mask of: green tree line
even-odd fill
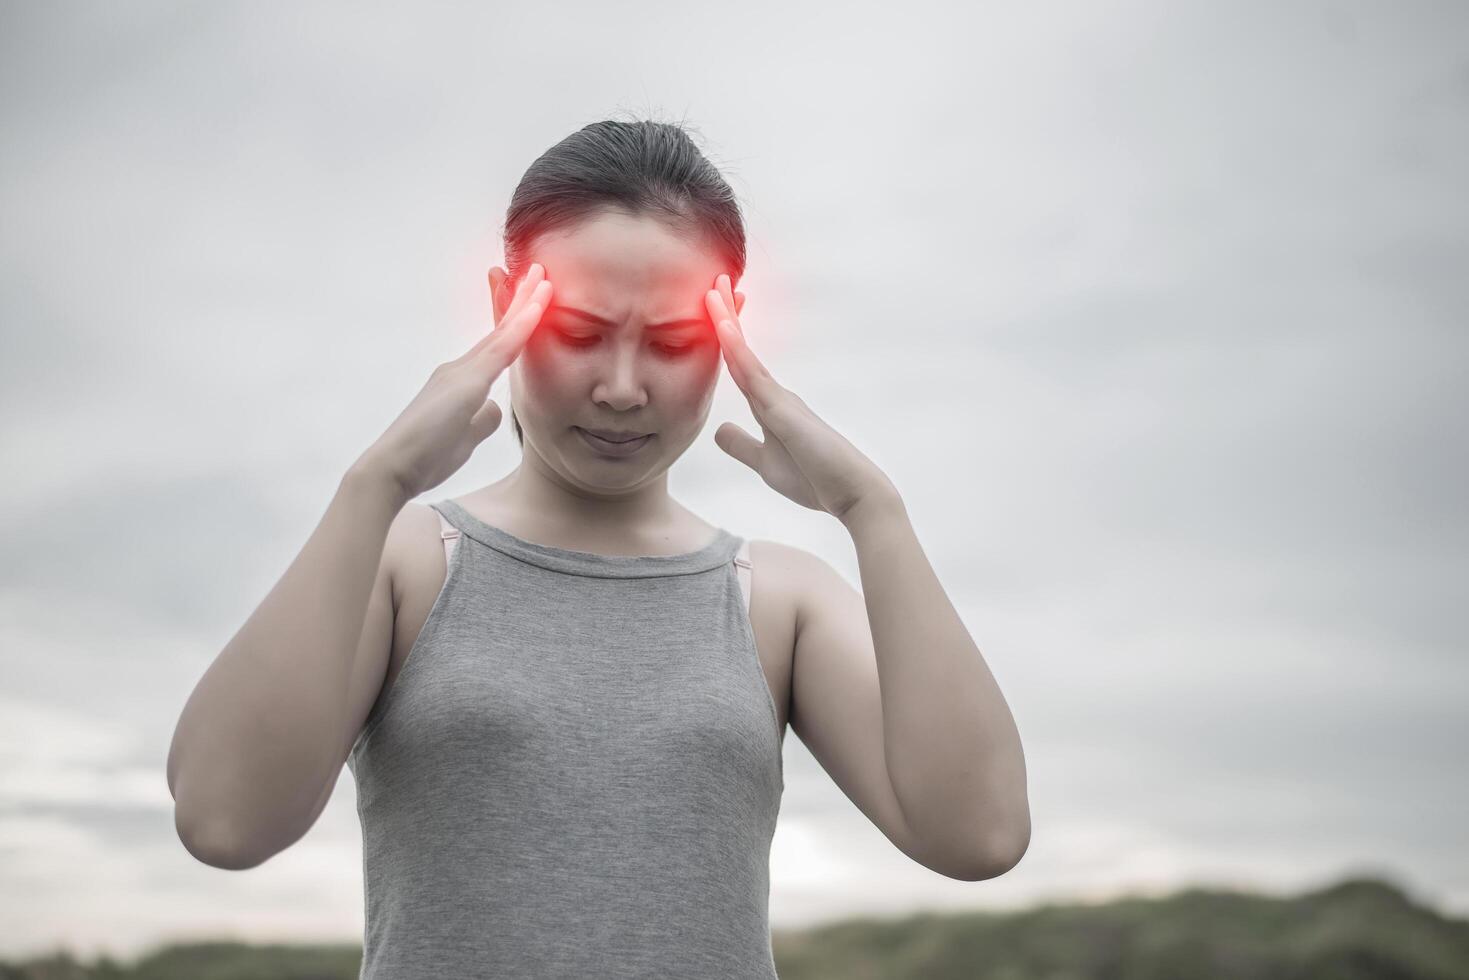
[[[803,930],[775,930],[772,937],[777,969],[782,980],[909,980],[1349,980],[1469,980],[1469,920],[1453,918],[1416,902],[1395,885],[1375,878],[1352,878],[1320,890],[1285,898],[1195,887],[1161,898],[1127,898],[1099,904],[1048,904],[1002,913],[919,914],[899,919],[854,919]],[[265,945],[219,942],[165,945],[127,964],[106,957],[84,964],[64,951],[22,962],[0,962],[0,980],[356,980],[361,966],[361,945]]]

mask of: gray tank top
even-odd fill
[[[784,788],[781,736],[748,616],[748,542],[724,529],[699,551],[670,556],[606,556],[536,544],[489,525],[447,498],[431,505],[440,515],[447,558],[446,579],[398,676],[368,717],[349,757],[362,830],[365,897],[363,980],[470,978],[776,978],[768,918],[770,845]]]

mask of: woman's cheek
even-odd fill
[[[689,405],[699,406],[711,401],[717,385],[720,362],[717,357],[713,359],[690,357],[690,361],[698,362],[685,371],[682,379],[680,400]]]
[[[517,380],[532,400],[543,404],[556,398],[558,392],[567,390],[574,375],[574,365],[556,350],[554,342],[532,335],[512,365]]]
[[[587,357],[584,349],[574,347],[559,339],[550,328],[542,328],[532,334],[521,353],[520,359],[525,361],[541,374],[563,374],[585,369],[591,359]]]
[[[697,376],[702,384],[710,385],[716,381],[722,362],[722,358],[718,342],[716,340],[700,344],[698,350],[685,358],[692,365],[691,369]]]

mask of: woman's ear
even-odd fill
[[[735,291],[734,294],[736,308],[735,313],[737,317],[741,314],[743,308],[745,296],[741,291]]]
[[[488,277],[492,301],[493,319],[496,328],[502,319],[512,297],[506,285],[509,272],[498,266],[494,266],[489,270]]]

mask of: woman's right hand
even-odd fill
[[[437,366],[421,391],[363,456],[357,465],[374,468],[397,483],[407,501],[445,481],[465,463],[475,448],[498,428],[503,417],[500,407],[486,396],[495,379],[516,359],[550,303],[553,288],[539,263],[532,263],[504,315],[492,331],[461,357]]]

